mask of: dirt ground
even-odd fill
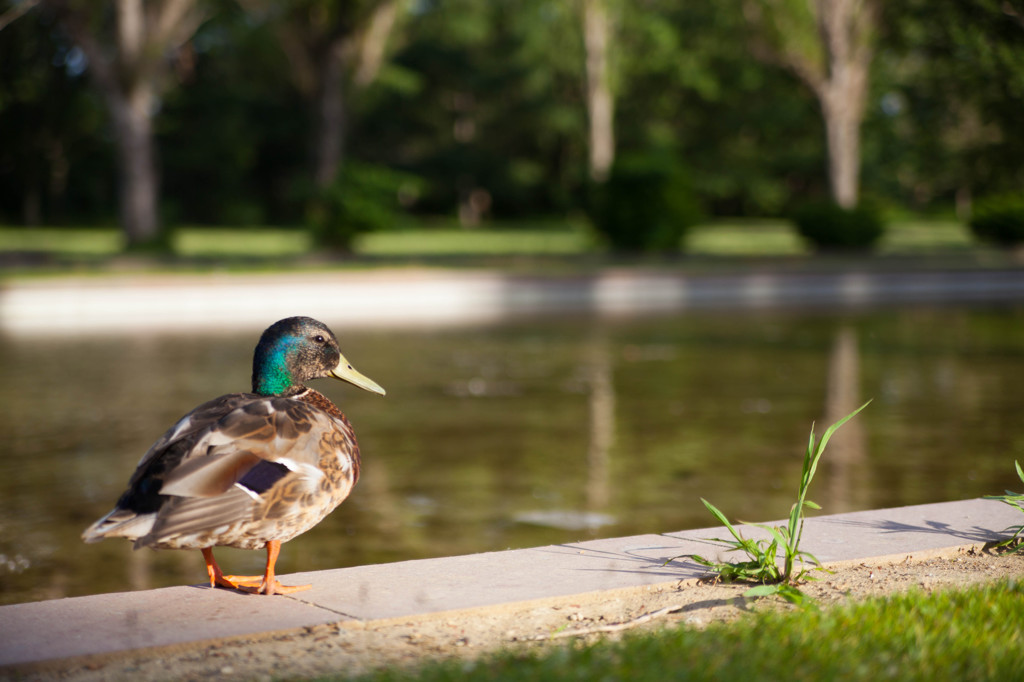
[[[675,626],[704,627],[710,623],[732,621],[759,610],[792,608],[776,598],[751,600],[740,597],[746,586],[688,582],[652,588],[638,588],[582,597],[363,624],[339,623],[253,638],[249,637],[86,660],[78,659],[25,671],[0,671],[0,678],[12,675],[17,679],[56,679],[86,682],[116,680],[302,679],[327,674],[353,676],[387,666],[415,666],[431,659],[476,657],[494,651],[560,646],[573,641],[589,642],[621,636],[623,632]],[[916,588],[926,591],[966,586],[1011,576],[1024,577],[1024,553],[1004,555],[970,551],[924,560],[909,559],[896,564],[865,563],[843,566],[804,586],[803,590],[823,606]]]

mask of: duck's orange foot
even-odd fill
[[[283,585],[279,581],[275,580],[269,583],[262,583],[257,586],[243,586],[238,589],[255,594],[263,594],[267,595],[280,594],[289,594],[310,589],[313,586],[310,584],[294,586]]]
[[[219,587],[226,589],[239,589],[239,584],[233,581],[232,578],[236,578],[236,576],[227,576],[219,575],[217,576],[211,576],[210,584],[211,588]]]
[[[218,587],[237,590],[254,594],[287,594],[310,589],[312,585],[289,586],[283,585],[276,580],[274,568],[280,549],[281,541],[268,541],[266,545],[267,553],[266,572],[261,576],[244,576],[224,575],[214,559],[212,548],[203,548],[202,551],[206,565],[211,587]]]
[[[222,576],[214,577],[211,587],[218,587],[226,589],[231,589],[252,594],[264,594],[268,595],[279,594],[288,594],[311,589],[311,584],[294,586],[284,585],[275,579],[269,583],[265,581],[263,576]]]

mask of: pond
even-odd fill
[[[1012,462],[1024,459],[1024,306],[896,309],[835,315],[812,311],[697,313],[619,320],[573,317],[521,320],[483,327],[351,331],[335,326],[348,359],[389,391],[386,399],[325,379],[314,384],[340,405],[355,425],[364,454],[363,476],[352,497],[315,529],[283,546],[278,572],[320,569],[713,526],[699,498],[706,497],[733,518],[769,520],[785,517],[794,498],[807,434],[871,398],[871,405],[840,431],[810,491],[825,513],[961,499],[1021,489]],[[112,507],[143,451],[182,414],[213,395],[248,389],[251,355],[258,331],[251,334],[127,335],[77,338],[9,337],[0,339],[3,447],[0,463],[0,603],[201,582],[205,575],[200,552],[137,550],[121,539],[85,546],[80,531]],[[217,555],[228,573],[262,572],[263,553],[220,549]]]

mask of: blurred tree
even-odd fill
[[[859,195],[860,137],[868,91],[871,62],[876,48],[878,10],[873,0],[746,0],[744,7],[748,19],[759,35],[752,44],[755,55],[789,68],[813,91],[821,106],[826,132],[830,186],[833,200],[844,209],[857,205]]]
[[[103,109],[81,75],[83,57],[55,30],[52,17],[43,12],[28,12],[36,3],[27,1],[15,4],[4,11],[0,4],[0,130],[4,131],[0,155],[0,219],[33,225],[71,219],[78,220],[111,217],[106,212],[107,197],[115,194],[109,182],[111,162],[102,139]],[[79,160],[87,160],[96,172],[72,181],[73,168]]]
[[[401,0],[368,0],[339,3],[328,0],[292,0],[285,2],[272,2],[268,0],[241,0],[252,15],[271,26],[289,65],[293,84],[306,100],[311,112],[309,147],[311,153],[313,185],[306,212],[321,245],[344,252],[351,251],[354,235],[370,226],[379,225],[387,210],[380,206],[370,207],[367,201],[343,196],[359,190],[348,181],[353,176],[340,173],[345,153],[344,141],[348,119],[346,95],[369,85],[377,78],[385,58],[388,41],[399,14]],[[360,209],[369,209],[368,215],[358,215]]]
[[[751,58],[739,39],[748,28],[738,3],[679,3],[672,0],[650,0],[618,15],[616,54],[617,71],[616,130],[620,153],[671,149],[687,168],[690,180],[704,207],[719,215],[777,215],[785,209],[792,196],[815,191],[822,178],[820,167],[824,152],[821,117],[810,91],[802,87],[791,73]]]
[[[12,3],[10,7],[6,7],[0,15],[0,32],[10,24],[15,21],[37,5],[40,0],[24,0]]]
[[[310,104],[312,123],[309,145],[312,156],[312,177],[318,189],[328,187],[335,181],[343,157],[346,116],[345,88],[348,84],[356,88],[366,87],[376,79],[385,57],[388,41],[399,13],[400,0],[368,0],[338,3],[331,0],[292,0],[284,3],[267,0],[239,0],[252,15],[271,25],[289,65],[294,85]]]
[[[161,93],[169,84],[169,59],[192,35],[204,19],[196,0],[120,0],[112,5],[70,0],[43,0],[42,5],[55,13],[60,24],[86,57],[88,70],[110,113],[120,175],[119,187],[120,218],[129,248],[147,247],[158,242],[161,236],[158,215],[159,181],[153,130],[153,115],[158,110]]]
[[[982,0],[953,0],[941,3],[914,0],[886,5],[884,19],[890,71],[882,99],[884,117],[890,125],[872,132],[886,152],[882,159],[907,201],[919,208],[938,201],[956,204],[961,218],[968,219],[972,196],[1022,191],[1024,180],[1024,135],[1020,135],[1024,97],[1024,1],[1016,0],[995,3]]]
[[[382,72],[377,88],[360,101],[360,134],[351,139],[359,158],[406,169],[426,179],[416,210],[433,213],[457,213],[468,226],[492,215],[508,218],[568,210],[587,173],[587,126],[582,35],[577,4],[547,0],[424,0],[413,8],[403,46]]]
[[[584,42],[586,53],[587,104],[589,126],[589,172],[592,180],[601,182],[607,179],[615,158],[614,107],[609,61],[611,52],[610,45],[612,40],[613,26],[606,0],[583,0],[582,7]]]
[[[283,224],[294,225],[301,221],[303,207],[299,190],[309,172],[307,103],[291,83],[291,72],[270,26],[257,22],[235,2],[219,2],[206,5],[210,15],[189,44],[187,69],[178,69],[183,86],[168,91],[163,98],[156,131],[162,169],[162,214],[168,222],[235,225]]]
[[[132,155],[118,120],[147,119],[158,144],[163,219],[238,224],[303,222],[318,177],[334,197],[352,177],[390,167],[423,178],[422,188],[400,173],[404,206],[421,214],[458,214],[466,224],[580,211],[588,182],[614,157],[665,154],[689,181],[702,205],[715,215],[781,215],[806,196],[829,193],[827,131],[821,92],[831,82],[857,83],[857,69],[843,71],[818,32],[820,0],[810,7],[777,0],[747,0],[743,3],[681,3],[676,0],[352,0],[343,4],[312,0],[128,0],[110,3],[63,0],[0,1],[0,214],[28,221],[109,219],[118,173],[126,185],[146,176],[131,170],[155,150]],[[952,0],[942,3],[912,0],[884,5],[865,46],[850,37],[850,54],[872,55],[870,88],[851,100],[863,110],[859,145],[863,196],[922,209],[991,192],[1017,192],[1024,182],[1024,137],[1018,133],[1024,102],[1023,0]],[[753,29],[743,10],[761,12],[759,47],[776,61],[753,60],[741,36]],[[814,90],[796,67],[776,68],[789,54],[802,55],[822,79]],[[161,12],[190,7],[170,33],[159,32]],[[138,205],[125,191],[120,204],[125,224]],[[132,11],[142,15],[133,32],[117,28]],[[587,41],[587,10],[603,16]],[[349,158],[360,165],[342,174]],[[345,213],[364,209],[349,201]],[[781,10],[802,9],[795,19]],[[79,31],[59,30],[78,21]]]

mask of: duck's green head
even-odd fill
[[[385,391],[376,383],[355,370],[340,352],[336,337],[326,325],[310,317],[290,317],[277,322],[264,331],[256,348],[254,356],[252,380],[253,392],[263,395],[284,395],[299,390],[307,380],[330,376],[350,383],[366,390],[384,395]]]

